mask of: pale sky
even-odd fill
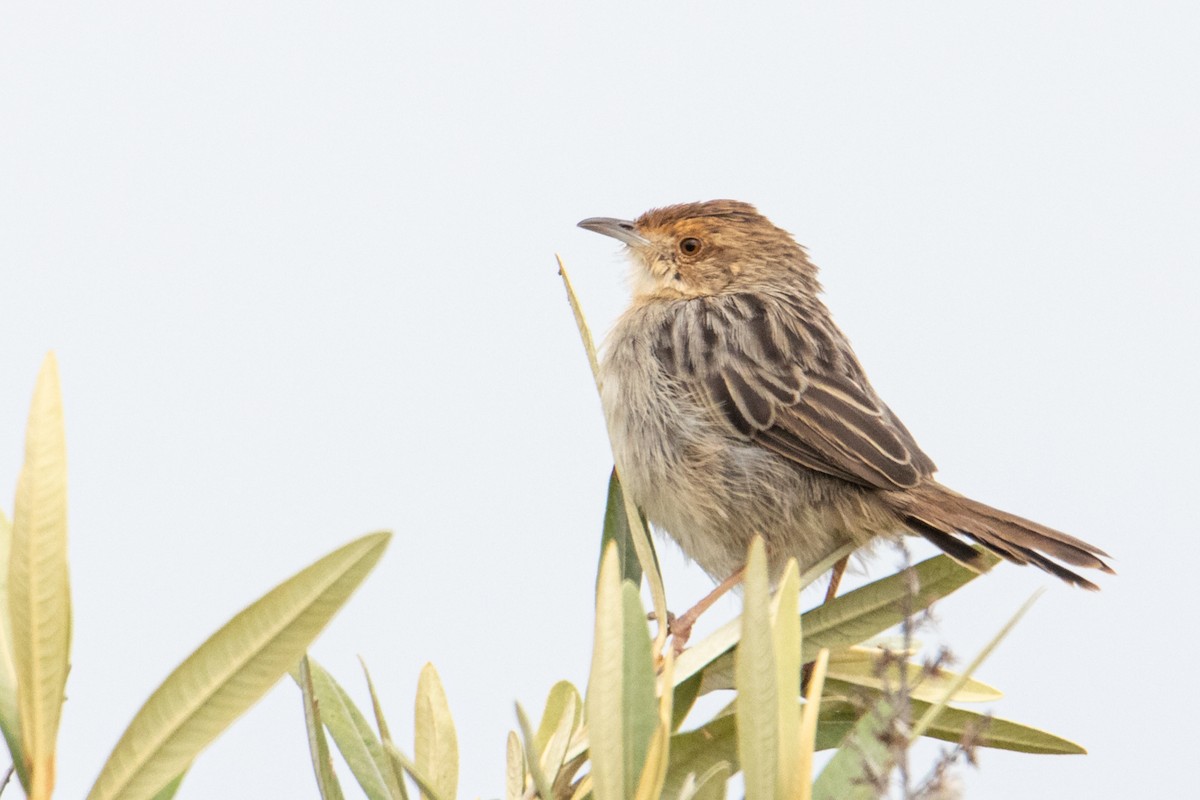
[[[0,5],[0,354],[0,504],[10,513],[29,398],[45,350],[58,351],[67,412],[75,643],[59,753],[60,797],[82,797],[135,710],[172,668],[231,615],[279,581],[350,538],[384,527],[397,533],[380,567],[316,644],[313,653],[365,704],[356,655],[366,658],[403,747],[411,749],[412,698],[421,664],[435,662],[459,725],[462,798],[500,796],[513,700],[538,710],[556,679],[585,684],[590,654],[592,588],[610,455],[598,403],[554,263],[565,258],[599,337],[627,300],[619,244],[574,227],[585,216],[634,216],[655,205],[725,197],[749,201],[804,243],[823,272],[827,301],[880,391],[957,490],[1073,533],[1110,551],[1119,574],[1096,595],[1066,588],[1038,571],[1004,566],[939,606],[939,638],[968,661],[1037,586],[1051,589],[977,676],[1007,691],[995,714],[1046,728],[1088,746],[1086,758],[982,752],[980,771],[964,773],[969,798],[1176,797],[1194,791],[1195,637],[1197,386],[1200,213],[1200,11],[1190,2],[742,4],[720,3],[40,3],[13,1]],[[284,682],[195,761],[180,798],[316,797],[297,690]],[[671,607],[687,608],[712,582],[660,541]],[[734,598],[719,606],[698,636],[738,610]],[[878,576],[894,561],[886,552],[870,566]]]

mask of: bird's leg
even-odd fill
[[[669,631],[672,636],[672,645],[677,655],[682,652],[690,636],[693,626],[702,614],[706,611],[719,599],[742,581],[746,569],[742,567],[727,578],[697,603],[683,614],[670,620],[669,625]]]
[[[831,579],[823,603],[827,603],[834,599],[840,584],[841,579],[844,573],[848,563],[849,556],[843,556],[834,566],[831,575]]]

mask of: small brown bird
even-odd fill
[[[1067,566],[1111,572],[1100,549],[1071,536],[962,496],[934,480],[935,465],[871,386],[850,345],[819,298],[817,269],[794,239],[744,202],[717,200],[651,210],[634,221],[591,217],[578,225],[626,243],[633,263],[633,301],[605,342],[601,369],[603,403],[623,484],[649,519],[678,542],[683,552],[719,581],[740,571],[753,535],[764,537],[773,576],[778,579],[789,556],[809,566],[848,543],[863,547],[878,537],[919,534],[962,563],[977,565],[981,556],[960,535],[1015,563],[1035,565],[1074,585],[1098,588]]]

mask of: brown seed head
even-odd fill
[[[634,262],[634,294],[637,301],[709,296],[798,281],[815,294],[819,289],[816,280],[816,269],[790,234],[774,225],[749,204],[730,200],[716,200],[705,202],[674,205],[649,211],[632,222],[605,218],[585,219],[580,226],[621,239],[628,245]]]

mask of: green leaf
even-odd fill
[[[830,678],[877,690],[900,686],[901,662],[906,673],[905,684],[914,698],[934,702],[940,699],[951,685],[959,681],[960,676],[948,670],[940,670],[935,674],[929,674],[921,664],[890,660],[883,670],[879,665],[884,652],[877,647],[860,647],[856,646],[831,654],[827,673]],[[999,690],[975,679],[965,679],[957,688],[951,700],[955,702],[992,702],[1004,696]]]
[[[572,711],[569,732],[573,732],[581,720],[583,705],[582,700],[576,687],[568,681],[563,680],[555,684],[549,693],[535,739],[535,746],[539,756],[545,753],[550,740],[559,728],[568,708]]]
[[[946,706],[925,733],[927,737],[958,743],[968,734],[978,746],[1035,754],[1086,754],[1086,750],[1076,743],[1034,727],[969,710]],[[873,703],[880,695],[843,682],[830,679],[826,683],[826,699],[822,704],[818,734],[817,750],[836,746],[863,714],[863,698]],[[911,700],[912,714],[923,714],[933,706],[930,702]],[[845,698],[854,698],[856,702],[848,702]],[[831,695],[842,699],[831,699]]]
[[[1043,590],[1039,590],[1024,603],[1001,629],[974,658],[961,675],[956,675],[945,689],[941,697],[937,699],[933,706],[919,717],[909,734],[910,740],[914,740],[922,735],[936,719],[938,715],[984,661],[1015,626],[1041,594]]]
[[[457,739],[454,724],[443,687],[437,672],[431,663],[426,663],[419,677],[415,709],[414,762],[431,783],[438,796],[448,798],[456,797],[459,765]]]
[[[679,800],[725,800],[726,796],[727,782],[731,775],[731,766],[726,762],[720,762],[710,767],[701,777],[688,776],[692,779],[685,785],[679,796]]]
[[[601,546],[601,557],[605,551],[609,542],[614,542],[617,548],[621,577],[639,586],[643,573],[633,541],[621,485],[614,467],[610,475]],[[642,516],[643,526],[646,520]]]
[[[671,738],[669,763],[663,790],[663,798],[678,798],[684,795],[689,776],[703,776],[718,765],[725,764],[732,774],[738,770],[738,742],[736,717],[731,714],[718,717],[692,731],[676,734]]]
[[[804,634],[802,662],[811,662],[822,647],[835,652],[859,643],[903,621],[906,613],[917,613],[974,579],[978,574],[945,556],[937,556],[914,566],[911,578],[903,571],[840,596],[803,614],[802,623]],[[693,649],[705,648],[701,655],[685,661],[692,651],[685,652],[680,659],[680,669],[704,671],[700,694],[733,687],[733,651],[712,653],[717,648],[707,646],[707,639]],[[728,624],[712,636],[727,638]],[[985,554],[989,564],[999,563],[999,558]],[[706,665],[695,665],[696,658],[707,658]],[[911,594],[912,579],[917,582],[917,594]],[[736,644],[736,627],[732,639]]]
[[[68,671],[71,633],[71,608],[67,554],[67,461],[60,387],[55,355],[51,352],[46,356],[38,376],[28,420],[24,463],[18,479],[8,569],[9,612],[11,616],[13,656],[18,686],[17,701],[27,795],[34,800],[47,800],[52,794],[55,778],[55,748]],[[158,789],[182,770],[186,763],[165,776],[153,789]]]
[[[297,681],[300,685],[311,758],[318,787],[322,800],[341,800],[344,796],[334,770],[321,716],[319,703],[316,698],[308,659],[306,655],[301,659]]]
[[[651,737],[658,723],[654,667],[645,615],[636,586],[620,579],[615,545],[609,545],[603,559],[598,582],[594,648],[586,702],[592,768],[593,790],[596,800],[618,800],[634,796]]]
[[[394,797],[394,773],[385,756],[383,747],[364,716],[350,697],[335,679],[317,661],[308,658],[315,698],[321,710],[322,721],[331,734],[338,749],[354,777],[370,800],[388,800]]]
[[[390,538],[390,533],[374,533],[347,544],[293,576],[234,617],[174,670],[135,716],[111,754],[89,795],[92,800],[150,797],[189,765],[198,753],[257,700],[302,656],[306,649],[377,563]]]
[[[676,665],[675,682],[679,685],[693,676],[707,671],[716,664],[718,671],[724,670],[728,678],[724,685],[717,688],[732,688],[733,651],[741,635],[741,618],[737,617],[727,622],[701,641],[692,643],[679,658]],[[799,585],[802,590],[828,571],[843,557],[853,552],[853,546],[847,545],[805,569],[800,576]],[[707,679],[700,689],[700,695],[711,691]]]
[[[884,734],[890,725],[893,706],[888,699],[880,697],[870,710],[862,716],[814,782],[812,797],[816,800],[876,800],[881,796],[880,781],[885,781],[893,766],[892,753],[886,745]]]
[[[667,629],[665,622],[668,612],[665,592],[655,552],[642,517],[632,499],[621,493],[632,543],[642,570],[645,574],[656,618],[664,622],[660,625],[656,650],[665,641]],[[599,363],[593,338],[584,316],[583,311],[562,259],[556,256],[559,270],[573,315],[588,359],[598,393],[603,394],[603,389]],[[614,474],[619,474],[620,464],[614,468]]]
[[[776,678],[778,730],[778,770],[776,795],[781,798],[800,797],[800,782],[802,774],[801,723],[799,696],[801,673],[801,623],[799,613],[799,574],[797,561],[790,558],[775,596],[775,607],[772,620],[773,630],[773,644],[776,666]]]
[[[742,618],[743,626],[735,663],[738,753],[745,781],[747,800],[768,800],[775,796],[779,756],[779,697],[776,685],[776,667],[769,610],[770,594],[766,555],[762,539],[756,536],[750,546],[743,582],[744,597]]]
[[[804,642],[802,658],[806,663],[813,660],[822,647],[833,651],[857,644],[903,621],[905,617],[925,609],[935,601],[945,597],[980,575],[942,554],[913,566],[911,577],[906,570],[847,593],[809,611],[803,616]],[[989,566],[993,566],[1001,560],[997,557],[984,554]],[[915,595],[912,590],[914,580],[916,585]]]
[[[373,711],[380,738],[385,749],[384,758],[387,769],[391,774],[391,779],[388,783],[394,797],[398,800],[408,800],[403,771],[395,761],[386,755],[386,746],[393,742],[374,683],[364,660],[360,657],[360,661],[366,680],[372,703]]]
[[[547,777],[541,767],[541,763],[535,748],[535,736],[527,715],[519,703],[515,703],[516,714],[525,744],[526,762],[531,780],[540,798],[554,798],[551,781]]]

